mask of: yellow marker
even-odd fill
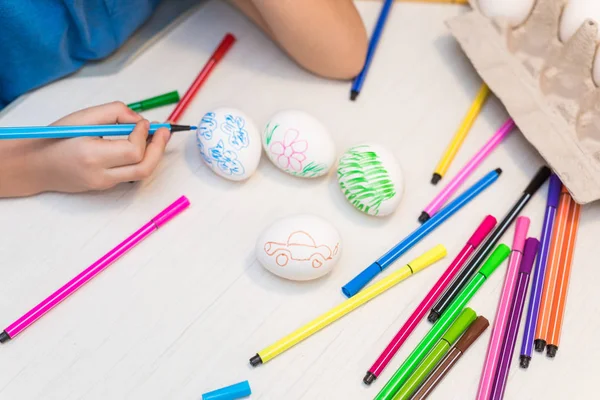
[[[431,183],[435,185],[442,179],[463,143],[488,97],[490,92],[488,86],[484,83],[481,87],[474,101],[451,142],[446,150],[444,155],[436,167],[432,178]]]
[[[340,318],[384,292],[391,288],[400,282],[445,257],[447,253],[445,247],[441,245],[438,245],[433,248],[397,271],[376,283],[364,289],[357,294],[285,337],[257,353],[255,356],[250,359],[250,365],[255,366],[267,362]]]

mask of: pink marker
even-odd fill
[[[499,360],[500,351],[503,343],[513,296],[515,289],[517,277],[522,258],[525,241],[530,223],[530,219],[526,217],[519,217],[516,222],[515,234],[513,241],[513,245],[504,282],[491,336],[477,396],[476,400],[489,400],[491,393]]]
[[[369,385],[378,377],[419,323],[423,318],[428,310],[444,291],[468,259],[496,225],[497,221],[493,216],[488,215],[479,226],[463,248],[427,294],[395,336],[368,371],[363,380],[365,384]]]
[[[78,289],[93,278],[155,231],[184,210],[190,205],[189,200],[184,196],[182,196],[133,234],[93,264],[87,268],[51,295],[5,329],[0,335],[0,343],[3,343],[13,338],[28,327]]]
[[[475,170],[484,159],[488,157],[491,153],[513,129],[516,126],[513,120],[509,119],[479,151],[459,172],[441,191],[424,210],[419,217],[419,222],[424,223],[434,215],[460,187],[464,182]]]

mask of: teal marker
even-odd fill
[[[449,306],[442,316],[434,325],[400,367],[375,398],[375,400],[393,400],[395,395],[406,382],[421,362],[448,329],[458,316],[465,306],[497,268],[506,260],[510,253],[510,248],[504,244],[500,244],[489,257],[481,268],[469,282]]]

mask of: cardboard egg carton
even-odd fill
[[[505,19],[490,19],[480,13],[475,0],[469,0],[473,10],[447,22],[448,27],[482,78],[501,101],[522,132],[559,176],[577,203],[584,204],[600,199],[600,89],[593,83],[592,70],[596,51],[598,26],[594,21],[586,21],[569,41],[563,44],[559,39],[559,27],[561,15],[567,0],[537,0],[535,7],[527,21],[521,26],[511,27]]]

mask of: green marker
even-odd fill
[[[178,91],[174,91],[167,93],[137,102],[132,103],[127,105],[131,110],[138,112],[147,110],[171,104],[177,103],[180,99]]]
[[[420,386],[439,362],[448,352],[454,343],[477,318],[476,312],[469,308],[465,308],[460,315],[450,327],[439,342],[435,345],[433,349],[422,362],[408,380],[394,397],[393,400],[408,400]]]
[[[375,398],[375,400],[393,400],[395,394],[397,393],[427,354],[429,353],[436,343],[448,329],[468,302],[472,298],[485,282],[488,278],[510,254],[510,248],[504,244],[500,244],[494,251],[475,275],[450,305],[434,325],[400,367]]]

